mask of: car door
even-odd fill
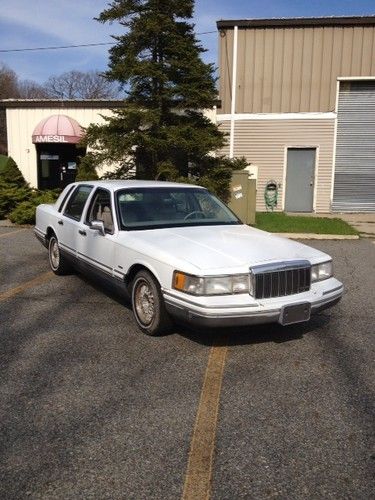
[[[116,237],[113,203],[110,191],[100,187],[95,190],[86,210],[83,218],[80,224],[79,239],[77,249],[77,257],[99,274],[113,277],[113,271],[114,252]],[[95,220],[103,221],[104,227],[104,234],[91,228],[91,222]]]
[[[87,201],[92,191],[93,186],[87,185],[78,185],[69,198],[64,209],[57,222],[57,236],[60,249],[70,255],[75,257],[79,240],[80,221]]]

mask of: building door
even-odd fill
[[[336,212],[375,212],[375,81],[341,82],[338,102],[335,171],[332,210]]]
[[[80,149],[74,144],[65,144],[46,143],[42,144],[36,144],[38,163],[38,189],[53,189],[58,188],[63,189],[66,185],[75,181],[76,174],[79,161],[79,157],[85,156],[85,149]]]
[[[315,168],[316,148],[289,148],[287,152],[287,168],[286,183],[285,206],[285,211],[290,212],[313,212],[314,186]]]

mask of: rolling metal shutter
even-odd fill
[[[375,81],[340,82],[340,88],[338,105],[336,154],[334,188],[332,210],[338,212],[375,212]]]

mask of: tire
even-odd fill
[[[132,283],[131,294],[132,307],[134,316],[139,327],[144,333],[151,336],[155,336],[168,333],[173,324],[171,319],[165,308],[165,307],[159,284],[150,272],[141,269],[136,275]]]
[[[63,275],[67,274],[72,270],[69,264],[66,260],[61,254],[59,249],[57,237],[53,234],[49,240],[48,247],[49,263],[52,271],[57,275]]]

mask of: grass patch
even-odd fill
[[[328,234],[343,235],[356,235],[360,233],[342,219],[336,218],[330,218],[302,216],[291,216],[284,213],[270,213],[257,212],[256,217],[256,222],[255,227],[269,232],[302,233]]]

